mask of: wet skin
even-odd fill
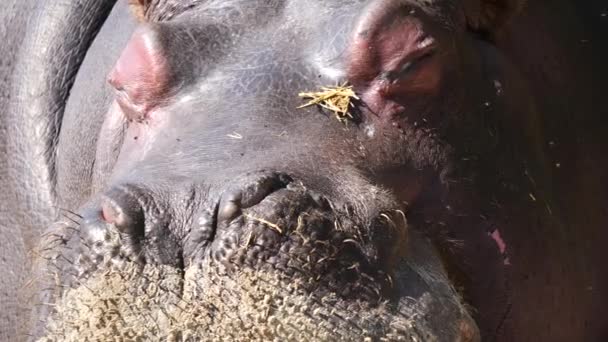
[[[311,309],[312,322],[330,322],[315,335],[308,324],[302,329],[308,338],[402,337],[408,340],[516,340],[597,337],[602,333],[594,304],[604,296],[600,291],[578,293],[582,283],[600,290],[605,284],[602,274],[578,271],[582,264],[594,271],[596,248],[586,253],[569,239],[574,230],[562,218],[564,205],[552,191],[554,163],[544,147],[548,140],[542,101],[532,97],[534,86],[519,70],[532,58],[503,50],[516,35],[507,28],[516,11],[492,12],[492,8],[442,1],[265,2],[249,1],[212,1],[164,12],[162,7],[139,8],[147,20],[136,29],[110,70],[104,90],[113,93],[111,102],[101,118],[79,108],[68,108],[66,116],[80,114],[92,121],[88,133],[96,137],[94,151],[75,150],[73,139],[58,140],[57,185],[61,206],[75,212],[48,228],[42,243],[38,301],[57,304],[67,295],[46,281],[73,289],[109,270],[135,266],[136,274],[149,266],[177,269],[185,284],[179,289],[192,307],[211,308],[203,299],[187,294],[188,281],[213,294],[216,279],[237,280],[244,272],[250,279],[276,277],[283,283],[299,282],[313,309],[337,308],[324,316]],[[361,99],[352,108],[353,119],[344,124],[320,108],[295,109],[303,103],[297,93],[348,81]],[[35,335],[57,336],[58,327],[37,324],[43,316],[60,323],[64,317],[41,305],[34,310]],[[290,317],[274,315],[277,320],[269,323],[274,339],[291,335],[275,327],[290,324]],[[68,160],[91,160],[87,174]],[[68,127],[61,135],[82,134],[83,127]],[[560,311],[565,296],[579,299],[568,303],[571,312]],[[375,313],[368,316],[343,316],[359,309]],[[594,234],[598,219],[585,230]],[[585,216],[585,210],[579,209],[571,217]],[[207,321],[209,331],[221,331]],[[275,298],[291,298],[279,291]],[[194,280],[187,275],[199,268]],[[563,253],[569,246],[575,257]],[[361,331],[349,331],[348,323]],[[594,199],[580,195],[585,203]]]

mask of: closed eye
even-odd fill
[[[380,79],[388,81],[392,83],[396,82],[403,79],[407,77],[417,70],[429,60],[435,54],[435,50],[433,49],[428,51],[413,59],[408,60],[407,62],[403,63],[399,69],[391,71],[387,71],[380,74]]]
[[[419,57],[405,63],[402,66],[396,74],[395,76],[398,78],[402,78],[407,76],[421,66],[433,56],[435,51],[431,50],[432,51],[428,51]]]

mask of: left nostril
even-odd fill
[[[102,219],[106,222],[114,225],[120,232],[133,235],[143,234],[143,226],[145,221],[143,209],[138,201],[130,194],[120,190],[121,189],[115,189],[107,193],[101,204],[101,213]]]
[[[120,209],[113,203],[109,200],[106,200],[102,205],[102,218],[105,222],[119,226],[125,225],[126,221],[124,215],[121,209]]]

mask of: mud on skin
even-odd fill
[[[572,244],[560,218],[567,213],[551,189],[553,163],[544,150],[546,122],[541,101],[531,94],[541,89],[520,72],[522,56],[507,50],[501,42],[515,32],[515,22],[528,13],[523,1],[382,0],[324,1],[251,0],[163,1],[128,1],[139,22],[132,32],[119,32],[110,24],[104,25],[97,38],[106,43],[90,46],[67,104],[54,156],[54,186],[63,217],[44,231],[29,292],[32,311],[26,334],[33,340],[337,340],[470,341],[553,340],[557,337],[599,336],[599,329],[588,333],[601,293],[576,293],[583,283],[603,289],[603,278],[581,271],[594,260],[583,244]],[[353,110],[354,120],[345,125],[320,108],[297,109],[302,103],[297,93],[348,81],[360,98]],[[117,4],[107,23],[125,17],[125,2]],[[567,311],[562,309],[565,294],[576,294]],[[545,285],[553,279],[565,279],[552,288]],[[111,65],[100,77],[97,65]],[[561,253],[568,249],[576,258]]]

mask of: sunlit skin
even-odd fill
[[[25,333],[51,340],[165,339],[170,340],[312,340],[505,341],[602,340],[607,282],[600,269],[605,242],[604,187],[603,131],[597,112],[595,78],[604,68],[594,50],[576,48],[585,30],[564,0],[556,0],[549,12],[539,5],[517,1],[386,0],[324,1],[318,0],[126,1],[110,5],[90,0],[60,4],[41,3],[28,28],[7,94],[12,100],[0,123],[12,123],[6,148],[12,167],[7,189],[27,189],[2,204],[16,213],[13,224],[47,226],[35,254],[34,273],[26,291],[32,314]]]

